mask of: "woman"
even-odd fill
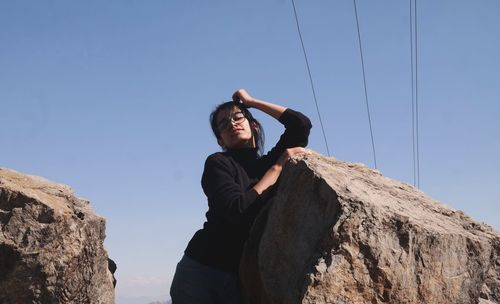
[[[238,267],[244,244],[253,221],[266,200],[266,194],[276,182],[284,165],[290,157],[308,153],[304,148],[307,144],[311,124],[309,119],[300,113],[281,106],[253,98],[245,90],[241,89],[234,93],[233,98],[234,102],[227,102],[220,105],[211,113],[210,118],[212,130],[224,152],[214,153],[207,158],[202,178],[202,186],[208,200],[209,209],[206,215],[207,220],[201,230],[197,231],[189,243],[182,259],[178,264],[170,290],[173,304],[214,303],[241,303],[238,275]],[[263,132],[261,124],[253,117],[248,108],[258,109],[280,121],[286,128],[275,147],[261,157],[258,152],[263,147]]]

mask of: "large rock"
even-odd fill
[[[68,303],[114,303],[113,275],[108,271],[108,257],[103,245],[105,235],[105,220],[94,213],[88,201],[76,198],[69,187],[50,182],[42,178],[23,174],[10,170],[0,168],[0,303],[8,304],[29,303],[37,304]]]
[[[343,304],[366,303],[430,303],[434,304],[483,303],[500,303],[500,234],[487,225],[475,222],[463,213],[438,203],[410,185],[386,178],[379,173],[362,165],[343,162],[313,154],[305,159],[288,164],[283,172],[276,194],[256,220],[246,246],[240,269],[244,286],[252,303],[332,303]]]

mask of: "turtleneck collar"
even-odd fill
[[[228,149],[226,150],[227,154],[238,160],[243,160],[241,161],[255,159],[258,157],[258,148],[240,148],[238,149]]]

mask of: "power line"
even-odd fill
[[[374,139],[371,120],[368,98],[366,80],[364,62],[364,58],[362,50],[361,36],[360,31],[359,21],[357,9],[356,0],[353,0],[356,19],[357,31],[358,35],[359,47],[361,59],[362,70],[364,87],[365,101],[367,110],[369,125],[371,140],[373,155],[375,169],[377,169],[377,165],[375,148]]]
[[[299,36],[305,60],[308,73],[313,96],[315,103],[320,123],[325,143],[327,151],[327,155],[330,156],[330,153],[328,144],[320,112],[316,96],[313,80],[309,65],[308,59],[303,40],[298,19],[297,12],[294,0],[292,0],[292,2],[294,13],[297,29]]]
[[[412,120],[412,145],[413,167],[413,185],[416,186],[416,159],[415,128],[415,98],[414,87],[415,89],[414,82],[414,65],[413,42],[414,38],[413,31],[413,0],[409,0],[410,15],[410,19],[409,23],[410,27],[410,55],[411,77],[411,98]]]
[[[420,188],[420,166],[419,145],[419,115],[418,92],[418,28],[417,19],[418,21],[417,12],[417,1],[415,0],[415,108],[416,130],[416,144],[417,176],[417,187]]]
[[[417,6],[416,0],[410,0],[410,36],[411,58],[411,71],[412,93],[412,129],[413,151],[413,160],[414,182],[414,186],[420,189],[420,178],[419,145],[419,134],[418,89],[418,41]],[[413,5],[414,11],[412,8]]]

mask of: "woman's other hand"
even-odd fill
[[[289,159],[293,157],[296,157],[310,155],[311,153],[310,151],[302,147],[293,147],[295,148],[290,148],[286,149],[280,157],[277,162],[278,165],[283,166],[284,166]]]
[[[247,91],[243,89],[239,89],[233,94],[232,98],[234,101],[238,101],[242,102],[245,106],[250,107],[252,107],[255,100],[251,95],[249,95]]]
[[[292,148],[286,149],[284,153],[280,157],[277,162],[277,163],[270,167],[258,183],[253,187],[260,196],[263,192],[267,189],[276,183],[277,180],[281,173],[283,167],[286,162],[292,157],[303,156],[311,154],[310,151],[301,147],[296,147]]]

